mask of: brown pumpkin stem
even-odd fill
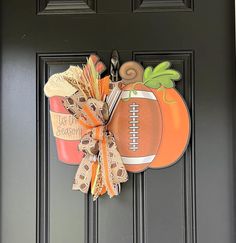
[[[138,63],[134,61],[128,61],[130,62],[125,62],[120,68],[119,73],[122,79],[122,82],[126,84],[139,82],[143,80],[143,77],[144,69],[141,64]]]

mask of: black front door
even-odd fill
[[[234,10],[233,1],[217,0],[179,0],[175,1],[143,0],[88,0],[62,1],[42,0],[32,1],[2,0],[1,91],[1,242],[6,243],[93,243],[231,243],[236,241],[234,230],[234,175],[233,152],[233,106],[232,91],[234,80]],[[43,86],[51,74],[65,70],[71,64],[83,64],[90,53],[97,53],[108,67],[113,48],[119,52],[121,63],[130,60],[136,60],[144,66],[154,66],[164,60],[172,61],[173,67],[183,74],[182,80],[177,83],[177,88],[185,98],[191,114],[192,124],[192,135],[187,151],[177,164],[165,169],[155,170],[151,169],[139,174],[130,174],[128,183],[123,186],[121,195],[113,200],[105,196],[93,203],[90,196],[71,190],[72,180],[77,167],[65,165],[58,161],[48,113],[48,102],[43,93]]]

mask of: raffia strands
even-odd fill
[[[100,76],[99,72],[96,70],[96,66],[91,56],[87,59],[87,63],[86,65],[82,65],[82,68],[78,66],[71,66],[68,70],[63,73],[63,78],[76,89],[81,91],[86,99],[90,98],[94,98],[98,100],[104,100],[104,90],[103,83],[101,83]]]
[[[74,66],[70,66],[70,68],[63,73],[63,78],[70,84],[75,88],[78,90],[79,90],[84,94],[85,98],[89,98],[90,96],[89,91],[85,84],[80,81],[82,72],[82,69],[79,67]]]
[[[81,79],[77,81],[80,86],[81,86],[85,85],[84,86],[87,90],[90,95],[90,97],[93,97],[93,91],[89,81],[88,81],[84,75],[84,73],[82,73],[81,78]]]
[[[83,87],[85,87],[85,88],[89,94],[89,97],[92,97],[92,93],[90,84],[89,82],[85,82],[83,79],[83,75],[84,71],[78,66],[77,65],[77,70],[79,70],[80,74],[79,78],[77,80],[76,78],[77,85],[79,85]]]
[[[88,69],[86,65],[83,65],[83,71],[82,78],[83,82],[88,83],[86,84],[90,87],[91,97],[95,98],[93,97],[95,97],[94,88],[93,82],[91,80],[88,74],[87,69]]]
[[[97,98],[96,93],[96,85],[94,81],[93,77],[91,73],[91,68],[88,62],[87,65],[84,65],[84,75],[88,82],[90,83],[93,94],[93,98]]]
[[[99,90],[99,83],[98,85],[99,79],[98,81],[99,75],[97,71],[96,72],[95,66],[91,58],[89,58],[87,62],[88,62],[88,66],[90,67],[89,70],[91,78],[94,84],[94,88],[95,96],[96,99],[101,100],[101,96]]]

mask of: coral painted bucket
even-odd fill
[[[79,151],[78,147],[81,137],[82,130],[79,126],[77,119],[66,110],[62,103],[62,97],[57,96],[49,97],[50,107],[50,113],[53,131],[56,141],[57,152],[58,158],[61,162],[68,164],[73,164],[71,165],[79,164],[83,156],[83,152]]]

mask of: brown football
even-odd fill
[[[146,169],[156,156],[161,139],[162,133],[162,118],[160,106],[153,92],[147,87],[141,84],[137,84],[135,87],[135,91],[131,91],[134,86],[131,84],[127,84],[123,89],[119,100],[108,124],[108,130],[112,132],[116,141],[118,150],[126,167],[127,171],[134,172],[140,172]]]

